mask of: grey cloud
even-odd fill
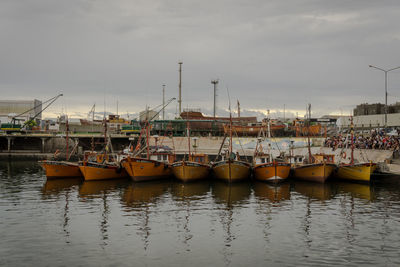
[[[291,1],[145,1],[53,1],[49,0],[25,1],[9,1],[0,2],[0,34],[2,38],[2,48],[0,52],[0,90],[7,93],[7,98],[34,98],[45,99],[61,90],[65,93],[64,105],[80,109],[83,113],[95,102],[101,105],[106,97],[109,107],[118,99],[122,110],[137,112],[144,109],[145,105],[155,106],[161,103],[161,84],[167,84],[167,98],[178,96],[178,61],[183,60],[183,106],[212,110],[212,92],[211,79],[220,78],[218,105],[222,110],[227,108],[226,86],[230,91],[232,99],[240,99],[243,109],[279,109],[285,104],[290,109],[302,109],[310,102],[316,111],[327,113],[344,109],[362,102],[378,102],[383,100],[383,73],[369,69],[369,64],[390,68],[400,65],[398,54],[400,30],[396,27],[400,11],[400,4],[396,1],[313,1],[309,0]],[[389,73],[389,101],[399,100],[394,91],[400,87],[400,73]]]

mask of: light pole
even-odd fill
[[[400,66],[398,67],[386,70],[372,65],[369,65],[370,68],[374,68],[378,70],[383,71],[385,74],[385,108],[384,106],[385,117],[384,126],[386,130],[387,124],[387,76],[388,72],[395,70],[400,68]]]

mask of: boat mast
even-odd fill
[[[230,111],[230,123],[229,132],[230,136],[229,147],[229,158],[232,153],[232,115]]]
[[[267,130],[268,138],[271,138],[270,122],[270,111],[268,108],[267,112],[268,116],[267,117]]]
[[[354,117],[350,116],[351,124],[350,123],[351,133],[351,165],[354,165],[354,139],[353,141],[354,133],[354,129],[353,118]]]
[[[310,127],[311,111],[311,104],[308,104],[308,111],[307,109],[308,116],[308,120],[307,124],[308,128],[307,134],[308,142],[308,149],[309,157],[309,161],[310,165],[312,163],[312,159],[310,139]]]
[[[69,129],[68,116],[66,116],[66,158],[67,162],[69,158],[68,153],[69,155],[68,147],[69,149]]]
[[[187,121],[187,128],[188,144],[188,154],[189,154],[188,158],[189,162],[191,160],[190,157],[191,150],[190,149],[190,130],[189,121]]]
[[[146,144],[147,148],[147,159],[150,159],[149,143],[149,123],[146,119],[146,140],[147,146]]]
[[[104,159],[108,158],[107,157],[108,139],[107,141],[107,122],[105,118],[104,119],[104,141],[105,147],[104,152],[105,150],[104,155]]]

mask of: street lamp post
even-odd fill
[[[398,67],[386,70],[372,65],[369,65],[370,68],[374,68],[378,70],[383,71],[385,74],[385,108],[384,106],[385,117],[384,126],[386,130],[387,124],[387,92],[387,76],[388,72],[395,70],[400,68],[400,66]]]

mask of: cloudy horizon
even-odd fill
[[[307,103],[312,103],[313,116],[332,114],[348,115],[355,106],[361,103],[384,103],[384,72],[367,67],[373,65],[386,69],[400,66],[398,48],[400,44],[400,31],[396,25],[400,16],[400,3],[396,1],[334,1],[300,0],[296,1],[260,0],[180,1],[166,0],[136,1],[75,0],[67,1],[47,0],[25,1],[3,0],[0,4],[0,33],[2,37],[2,48],[0,52],[0,89],[3,99],[35,99],[46,100],[61,92],[65,95],[44,112],[43,117],[52,117],[62,113],[84,118],[95,103],[97,110],[113,112],[122,114],[137,114],[147,106],[154,107],[162,103],[162,85],[166,84],[166,99],[178,96],[178,62],[182,61],[182,108],[201,108],[202,112],[211,115],[213,106],[213,94],[212,79],[219,79],[218,92],[218,115],[225,115],[228,108],[227,89],[230,95],[233,109],[237,100],[241,101],[241,115],[262,117],[269,109],[274,116],[281,116],[285,105],[287,117],[304,114]],[[400,70],[388,73],[388,104],[400,101]],[[166,108],[170,119],[176,112],[176,101]]]

